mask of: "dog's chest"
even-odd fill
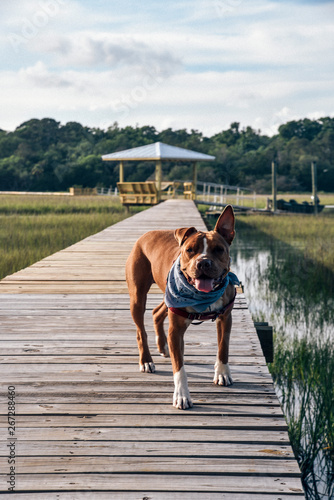
[[[223,297],[220,297],[217,301],[210,305],[208,308],[201,312],[203,314],[211,312],[217,312],[223,309]],[[186,307],[185,310],[190,313],[192,313],[197,312],[194,308],[190,307]]]

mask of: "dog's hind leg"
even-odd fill
[[[156,341],[158,350],[161,356],[165,357],[169,357],[169,352],[166,335],[164,330],[163,323],[168,314],[168,310],[163,300],[163,302],[156,307],[153,311],[153,319],[154,327],[156,334]]]
[[[128,260],[126,268],[126,276],[130,297],[130,309],[133,320],[137,328],[137,341],[139,352],[139,363],[140,371],[151,373],[155,372],[155,366],[149,350],[147,335],[144,323],[144,316],[146,308],[146,304],[147,294],[153,282],[153,279],[149,262],[144,258],[142,258],[140,264],[136,269],[131,263],[132,261]]]

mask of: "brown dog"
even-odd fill
[[[171,230],[150,231],[137,240],[126,263],[126,276],[130,297],[130,307],[132,316],[137,328],[137,336],[140,370],[144,372],[154,372],[155,368],[148,345],[144,322],[147,294],[154,281],[165,294],[165,300],[152,311],[157,345],[160,355],[167,357],[170,353],[172,363],[175,387],[173,404],[176,408],[185,409],[193,406],[189,392],[183,359],[184,347],[184,333],[193,320],[216,319],[218,340],[218,349],[213,382],[219,385],[231,385],[232,380],[228,363],[229,340],[232,322],[231,313],[235,296],[235,287],[231,281],[229,249],[234,237],[234,214],[231,206],[227,206],[219,218],[213,231],[207,232],[199,232],[194,227]],[[167,316],[169,320],[168,344],[162,323]]]

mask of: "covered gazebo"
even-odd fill
[[[126,150],[104,155],[102,157],[102,161],[115,161],[119,162],[120,182],[124,182],[124,162],[129,161],[153,161],[156,163],[155,174],[155,180],[158,193],[161,191],[162,171],[162,161],[185,161],[193,163],[193,176],[192,174],[193,185],[196,186],[197,180],[197,162],[202,161],[214,161],[216,157],[190,150],[165,144],[161,142],[157,142],[151,144]]]

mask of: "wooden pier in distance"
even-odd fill
[[[194,226],[204,231],[205,226],[193,202],[185,200],[170,200],[146,210],[0,281],[1,407],[1,461],[0,492],[4,497],[36,500],[108,499],[263,500],[304,499],[298,466],[289,443],[287,428],[244,296],[238,294],[233,314],[230,360],[234,386],[218,387],[212,383],[216,350],[215,323],[209,322],[188,328],[185,339],[185,362],[194,408],[184,411],[172,408],[173,380],[170,360],[159,356],[156,350],[151,311],[161,300],[161,293],[154,285],[149,293],[146,324],[157,372],[153,374],[139,373],[135,328],[129,312],[129,301],[124,273],[124,264],[135,240],[150,229]],[[15,387],[15,435],[9,435],[7,405],[8,387]],[[8,462],[10,443],[14,443],[15,462],[14,493],[8,493],[10,469]]]

